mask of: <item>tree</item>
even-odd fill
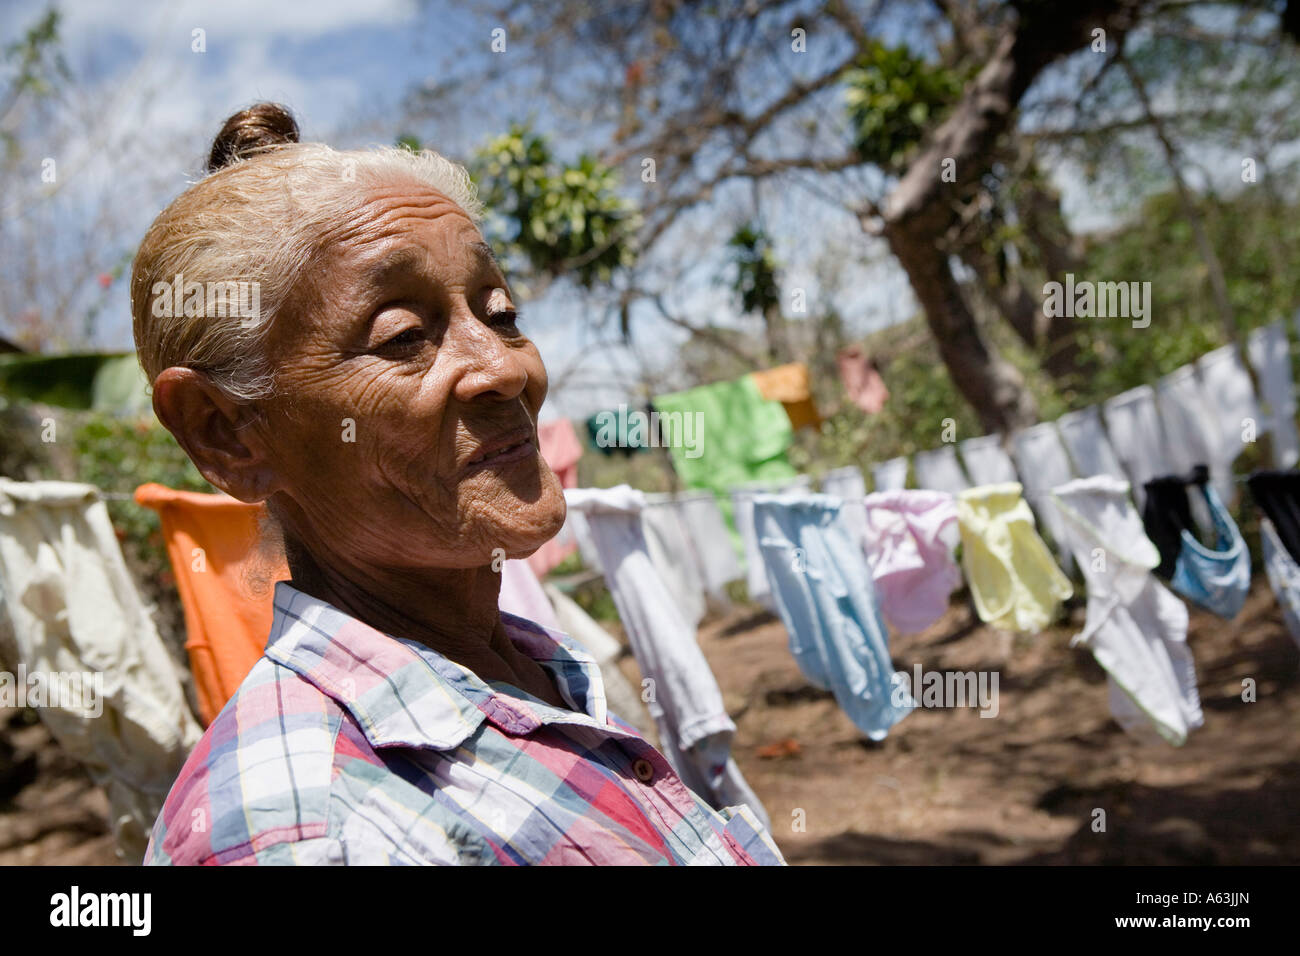
[[[984,297],[1033,352],[1041,368],[1061,386],[1076,384],[1095,369],[1096,353],[1080,348],[1080,330],[1068,316],[1043,317],[1032,290],[1039,280],[1059,278],[1082,262],[1054,189],[1043,172],[1049,151],[1034,124],[1086,140],[1096,116],[1066,107],[1108,84],[1108,58],[1094,54],[1098,42],[1120,52],[1140,29],[1182,31],[1184,44],[1206,55],[1237,27],[1205,28],[1188,10],[1201,5],[1160,0],[1082,0],[1067,5],[1039,0],[943,0],[885,3],[836,0],[811,8],[794,0],[723,0],[706,6],[665,0],[640,0],[593,13],[577,0],[552,0],[520,8],[496,7],[489,16],[536,55],[492,72],[497,84],[524,75],[531,95],[553,105],[549,118],[558,128],[608,137],[600,156],[610,165],[634,168],[652,162],[658,176],[642,196],[641,261],[677,237],[682,220],[714,205],[739,182],[803,189],[854,215],[867,243],[881,239],[906,274],[948,373],[987,431],[1005,431],[1036,420],[1036,402],[1021,373],[1006,359],[977,316],[972,299]],[[1149,127],[1154,116],[1176,129],[1155,107],[1169,84],[1205,82],[1167,56],[1146,116],[1126,122]],[[1131,82],[1124,93],[1126,109],[1141,106]],[[1063,85],[1065,104],[1042,110]],[[960,260],[974,279],[953,271]],[[638,281],[647,296],[663,292]],[[526,67],[546,62],[548,73]]]

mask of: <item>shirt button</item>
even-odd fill
[[[633,771],[638,780],[647,784],[653,780],[654,774],[654,768],[650,761],[644,758],[640,758],[633,763]]]

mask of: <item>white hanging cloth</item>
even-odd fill
[[[1105,474],[1121,480],[1127,480],[1123,467],[1103,427],[1100,410],[1096,405],[1062,415],[1057,422],[1057,427],[1062,440],[1073,462],[1076,474],[1081,477]]]
[[[1279,319],[1268,325],[1255,329],[1249,336],[1248,353],[1260,384],[1261,396],[1268,407],[1266,426],[1271,435],[1274,455],[1273,463],[1275,468],[1292,468],[1300,459],[1300,440],[1295,423],[1296,397],[1291,371],[1290,346],[1283,321]]]
[[[878,492],[900,490],[905,489],[909,467],[909,462],[907,456],[901,456],[872,466],[872,477],[874,485],[874,490]]]
[[[999,484],[1019,481],[1015,465],[1003,446],[1000,435],[993,434],[965,440],[959,444],[960,454],[972,483],[976,485]]]
[[[913,462],[918,487],[927,490],[937,490],[956,495],[970,486],[957,458],[955,447],[951,444],[945,444],[936,449],[918,452],[914,455]]]

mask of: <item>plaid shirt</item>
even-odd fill
[[[777,847],[746,807],[716,811],[685,787],[664,758],[625,722],[607,712],[600,672],[591,657],[568,637],[507,613],[501,614],[511,641],[548,671],[574,711],[558,709],[504,683],[489,685],[461,666],[416,642],[393,638],[282,582],[276,585],[273,628],[265,653],[192,751],[155,824],[145,859],[146,864],[784,864]]]

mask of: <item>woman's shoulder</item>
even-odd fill
[[[337,701],[296,672],[264,656],[256,663],[230,700],[206,729],[172,787],[155,824],[145,863],[191,864],[237,862],[276,843],[323,839],[327,834],[329,795],[340,735],[350,721]]]

